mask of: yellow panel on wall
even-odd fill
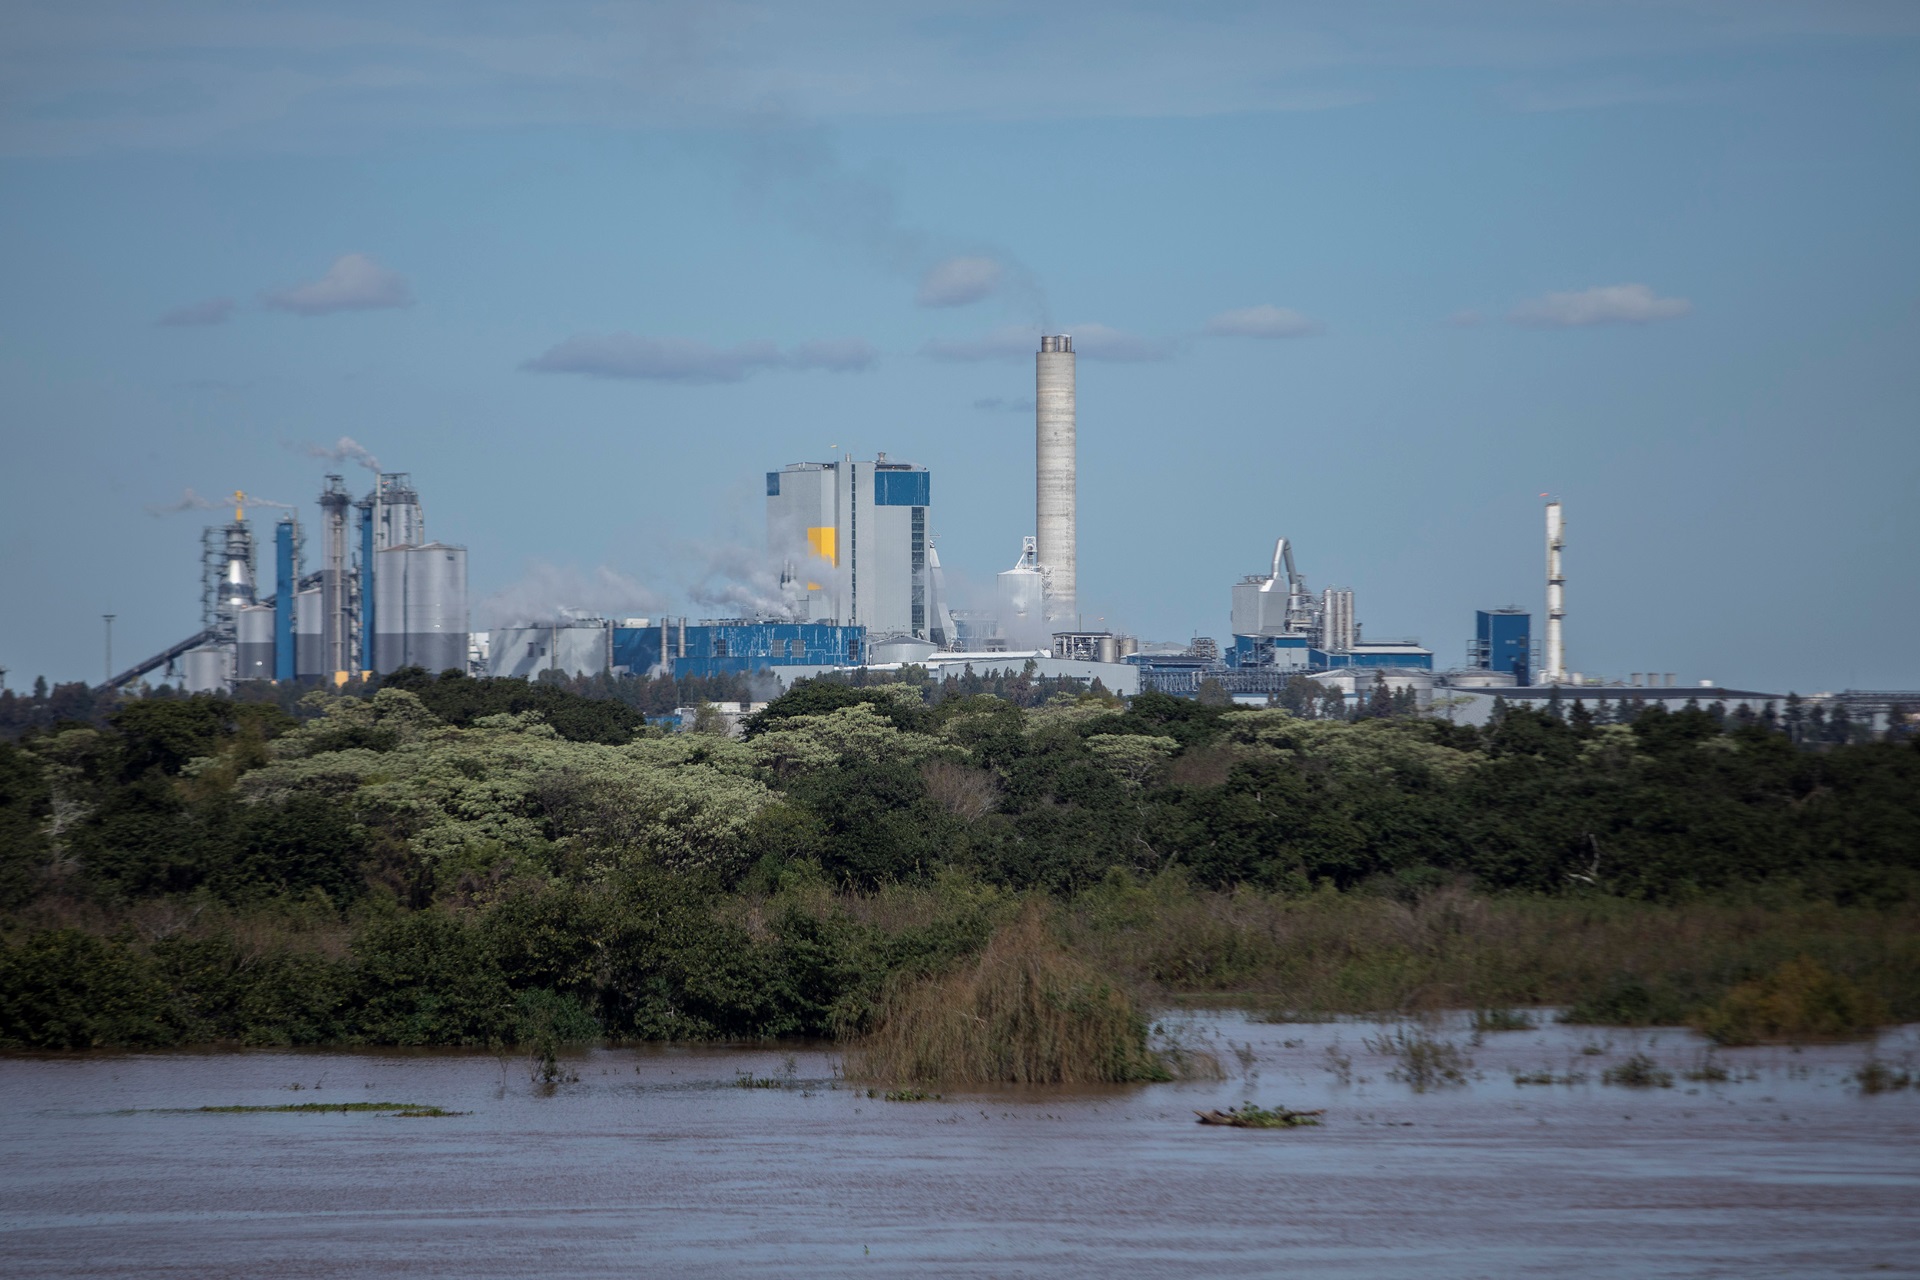
[[[814,554],[837,566],[837,529],[832,526],[810,527],[807,531],[809,545]]]

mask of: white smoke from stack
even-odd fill
[[[286,447],[308,457],[338,462],[352,462],[376,474],[381,472],[377,458],[351,437],[343,436],[332,446],[307,442],[288,442]]]

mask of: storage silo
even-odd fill
[[[318,585],[296,592],[294,619],[295,675],[299,678],[316,678],[329,674],[325,657],[325,610],[323,589]]]
[[[421,546],[388,548],[374,552],[376,604],[375,669],[384,675],[405,666],[418,666],[435,673],[451,668],[465,670],[467,660],[468,624],[466,548],[431,542]]]
[[[206,645],[187,651],[181,660],[184,689],[189,693],[225,693],[230,691],[232,682],[233,650],[223,645]]]
[[[237,654],[235,678],[239,680],[271,680],[275,678],[275,622],[277,610],[271,603],[241,606],[236,619]]]

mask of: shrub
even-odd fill
[[[1169,1078],[1169,1071],[1147,1045],[1148,1025],[1127,994],[1109,978],[1066,953],[1051,933],[1043,912],[1035,905],[993,936],[977,960],[950,974],[899,987],[882,1004],[877,1027],[849,1056],[849,1071],[855,1078],[965,1084],[1126,1082]]]
[[[71,1050],[105,1046],[140,1046],[172,1043],[178,1032],[161,1018],[167,995],[145,964],[125,947],[67,927],[33,934],[18,946],[0,947],[0,1046]]]
[[[1653,1087],[1672,1088],[1673,1077],[1670,1072],[1660,1069],[1652,1059],[1644,1054],[1636,1054],[1623,1063],[1606,1069],[1602,1075],[1603,1083],[1627,1087],[1646,1088]]]
[[[1840,1039],[1869,1033],[1884,1023],[1888,1014],[1880,1001],[1845,978],[1804,956],[1786,962],[1768,976],[1736,986],[1716,1005],[1699,1012],[1692,1021],[1695,1028],[1721,1045],[1748,1045],[1768,1041]]]

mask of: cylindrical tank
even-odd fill
[[[230,691],[232,683],[233,651],[225,646],[206,645],[187,651],[182,657],[183,686],[188,693],[224,693]]]
[[[1514,687],[1517,682],[1514,673],[1485,669],[1472,668],[1445,672],[1444,677],[1447,686],[1464,688],[1485,688]]]
[[[1045,618],[1076,626],[1076,489],[1076,393],[1075,356],[1070,335],[1043,336],[1037,357],[1036,408],[1036,525],[1038,561],[1046,579]]]
[[[894,635],[872,641],[869,652],[869,661],[875,664],[908,663],[922,663],[938,651],[938,646],[929,641],[908,635]]]
[[[466,548],[437,543],[413,547],[395,547],[375,552],[376,627],[374,659],[376,671],[385,674],[406,666],[419,666],[430,672],[466,667],[468,631]]]
[[[236,618],[237,654],[236,678],[240,680],[270,680],[274,678],[276,608],[270,604],[244,606]]]
[[[1097,661],[1104,663],[1113,663],[1118,661],[1118,651],[1115,637],[1111,635],[1104,635],[1097,640]]]
[[[297,592],[295,599],[295,673],[297,678],[318,678],[327,674],[325,654],[325,598],[322,588],[317,586]]]

